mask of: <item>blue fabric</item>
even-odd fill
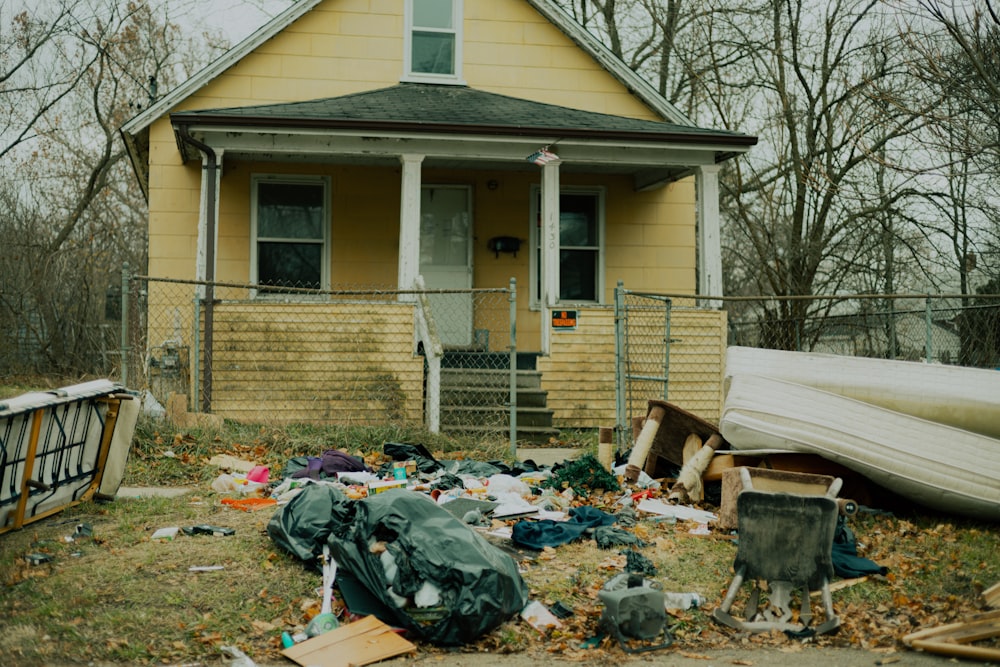
[[[550,520],[521,520],[512,527],[512,540],[517,546],[538,550],[548,547],[554,547],[571,542],[581,537],[589,528],[614,524],[616,517],[589,506],[570,508],[570,520],[561,522]]]

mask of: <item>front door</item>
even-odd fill
[[[446,289],[467,290],[472,287],[472,251],[471,192],[467,186],[424,185],[421,194],[420,265],[420,272],[428,289]],[[471,292],[433,295],[430,299],[431,311],[443,346],[460,347],[468,346],[472,343],[473,309]]]

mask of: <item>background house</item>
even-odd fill
[[[613,290],[620,281],[630,289],[687,294],[721,294],[717,175],[720,163],[749,149],[757,139],[734,132],[697,128],[549,0],[406,0],[399,2],[300,0],[214,63],[127,123],[121,130],[149,204],[149,277],[267,286],[220,292],[202,287],[196,296],[211,303],[205,312],[179,304],[177,294],[156,283],[149,284],[150,346],[191,330],[199,349],[191,358],[201,372],[203,408],[231,417],[372,421],[386,418],[425,419],[425,354],[433,352],[423,321],[429,316],[441,350],[502,355],[511,341],[503,303],[478,302],[469,289],[506,288],[516,278],[517,365],[536,374],[556,426],[605,426],[614,420]],[[675,312],[674,331],[689,319],[702,334],[686,338],[721,360],[726,338],[721,311]],[[336,290],[358,285],[403,291],[388,298],[367,298],[362,319],[353,301],[293,292],[290,287]],[[690,380],[704,396],[720,397],[719,374],[709,369]],[[453,290],[432,296],[425,311],[413,291],[421,277],[427,288]],[[568,310],[576,312],[575,327],[553,329],[553,314]],[[294,312],[316,324],[305,333],[288,324]],[[340,391],[346,380],[367,382],[361,394]],[[156,313],[173,313],[171,328]],[[378,342],[356,348],[360,338]]]

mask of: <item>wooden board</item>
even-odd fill
[[[366,665],[416,650],[416,646],[393,631],[390,627],[373,616],[368,616],[362,619],[322,634],[283,650],[282,654],[302,666],[332,667],[346,667]]]
[[[971,642],[1000,637],[1000,609],[972,616],[963,621],[928,629],[921,630],[903,637],[904,644],[913,648],[937,654],[988,661],[1000,661],[1000,649],[976,646],[972,646]]]

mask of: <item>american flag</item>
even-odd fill
[[[541,166],[554,161],[558,161],[560,159],[558,155],[550,151],[545,147],[534,153],[527,158],[527,160],[537,165]]]

